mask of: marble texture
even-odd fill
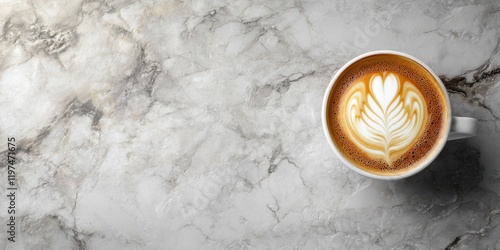
[[[476,1],[345,1],[277,1],[79,0],[0,0],[0,139],[15,136],[18,141],[18,234],[16,243],[6,241],[7,199],[3,192],[6,188],[6,146],[2,146],[0,217],[0,249],[500,249],[500,3],[494,0]],[[380,181],[365,178],[345,168],[329,148],[321,127],[321,106],[323,94],[332,75],[348,60],[359,54],[376,49],[392,49],[412,54],[425,62],[439,74],[450,92],[454,114],[479,118],[479,135],[472,139],[449,142],[435,162],[421,173],[402,181]]]

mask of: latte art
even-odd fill
[[[329,135],[340,157],[357,168],[368,173],[383,176],[396,176],[411,171],[424,163],[438,151],[447,138],[450,120],[449,108],[446,96],[446,92],[437,78],[431,72],[414,60],[398,55],[386,53],[364,57],[348,65],[334,77],[332,87],[326,98],[326,115],[325,119]]]
[[[341,125],[347,137],[358,147],[374,157],[384,159],[389,166],[400,156],[408,151],[425,129],[425,125],[427,121],[427,107],[424,97],[413,83],[409,81],[402,82],[396,73],[390,72],[375,73],[352,84],[343,97],[345,105],[340,108],[340,113],[344,116]]]

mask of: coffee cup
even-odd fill
[[[476,135],[477,120],[469,117],[452,117],[449,97],[445,87],[441,80],[425,63],[410,55],[398,51],[382,50],[363,54],[349,61],[334,75],[327,88],[323,99],[322,116],[323,129],[328,142],[336,156],[349,168],[362,175],[376,179],[393,180],[409,177],[423,170],[438,156],[447,141],[470,137]]]

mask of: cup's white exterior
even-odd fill
[[[322,117],[323,129],[328,142],[336,155],[347,167],[360,174],[372,178],[386,180],[395,180],[405,178],[415,174],[426,168],[439,154],[447,141],[447,137],[440,141],[433,153],[425,162],[423,162],[418,166],[409,171],[399,175],[385,176],[373,174],[357,167],[344,157],[334,143],[327,126],[327,107],[329,95],[332,88],[337,79],[344,70],[354,63],[366,57],[381,54],[389,54],[396,55],[408,58],[416,62],[429,71],[439,84],[444,94],[447,110],[446,110],[448,119],[445,129],[447,135],[449,137],[452,118],[451,115],[451,108],[449,98],[445,86],[437,75],[424,63],[418,59],[410,55],[401,52],[388,50],[380,50],[366,53],[358,56],[348,62],[340,69],[339,69],[330,82],[326,90],[323,101],[322,112]]]

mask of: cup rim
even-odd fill
[[[350,60],[337,71],[331,79],[325,92],[323,100],[322,113],[322,120],[323,130],[331,149],[332,149],[339,160],[347,167],[361,175],[372,178],[382,180],[397,180],[409,177],[421,171],[431,164],[443,149],[449,135],[452,120],[449,96],[445,87],[441,80],[429,66],[414,56],[402,52],[391,50],[377,50],[361,54]],[[432,155],[420,165],[407,172],[405,172],[399,175],[379,175],[368,172],[357,167],[347,159],[342,154],[334,143],[327,125],[327,106],[330,93],[336,81],[342,72],[344,72],[348,67],[362,59],[371,56],[381,54],[398,55],[412,60],[416,62],[426,69],[436,79],[444,94],[444,98],[447,105],[447,114],[448,120],[446,124],[445,136],[440,143],[434,150],[434,154]]]

